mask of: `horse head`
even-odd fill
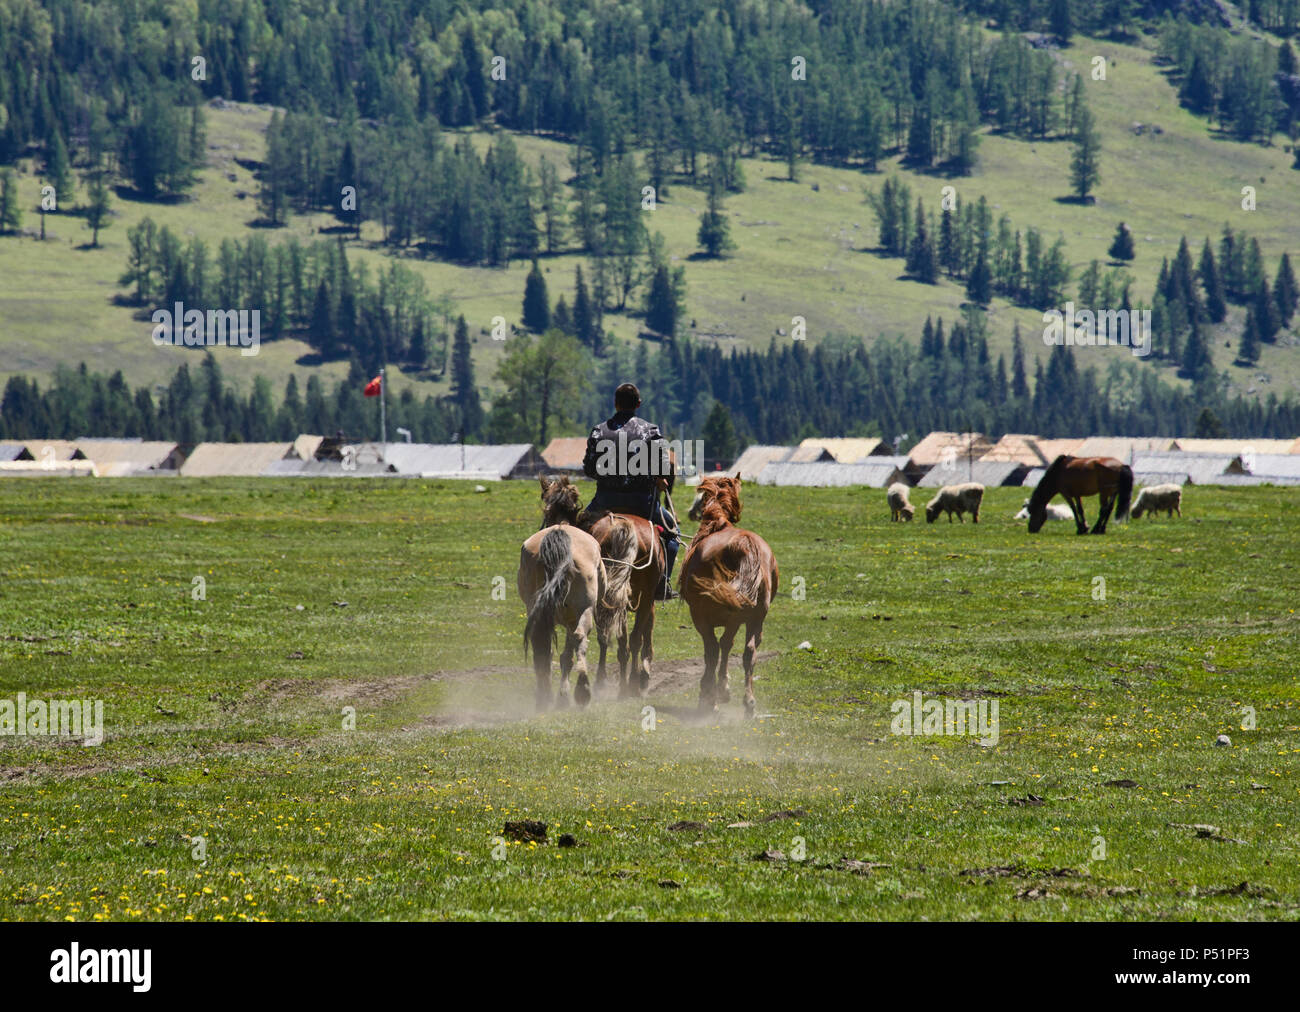
[[[740,473],[732,477],[702,477],[694,501],[688,513],[690,519],[698,522],[709,511],[732,523],[738,522],[741,512],[739,492],[741,484]]]
[[[543,515],[542,528],[564,523],[575,525],[581,509],[581,502],[577,488],[572,484],[567,476],[549,479],[539,474]]]

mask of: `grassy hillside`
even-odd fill
[[[27,479],[0,483],[0,535],[23,548],[0,553],[0,661],[7,699],[103,699],[107,738],[100,748],[37,738],[0,737],[0,918],[45,920],[434,919],[1292,919],[1297,915],[1297,572],[1293,561],[1300,516],[1290,490],[1189,488],[1182,520],[1142,520],[1082,539],[1059,523],[1032,537],[1012,518],[1023,492],[990,488],[981,524],[890,524],[880,490],[745,489],[745,521],[772,543],[783,581],[766,627],[756,686],[759,720],[743,721],[733,656],[733,701],[704,723],[694,721],[702,647],[681,601],[659,606],[652,692],[647,700],[596,700],[588,710],[533,714],[532,676],[521,655],[522,607],[513,586],[519,543],[537,527],[536,486],[509,482],[476,496],[468,483]],[[913,695],[998,703],[999,741],[891,734],[892,705]],[[546,821],[546,844],[499,843],[505,821]],[[643,730],[645,704],[656,707],[653,733]]]
[[[1223,140],[1177,104],[1175,91],[1144,48],[1079,38],[1058,57],[1064,65],[1083,72],[1103,143],[1102,180],[1094,207],[1068,204],[1070,144],[1063,141],[1031,143],[983,133],[976,175],[958,180],[912,173],[888,163],[876,174],[804,164],[795,183],[785,181],[784,164],[754,160],[743,163],[749,189],[726,203],[736,250],[724,261],[691,261],[704,194],[678,185],[653,213],[650,230],[663,232],[673,258],[687,266],[688,318],[699,332],[734,334],[736,338],[702,338],[764,347],[797,314],[807,318],[811,340],[829,333],[875,336],[900,332],[915,340],[926,313],[956,318],[965,293],[948,282],[933,288],[901,279],[902,262],[875,255],[876,230],[863,190],[878,187],[886,172],[899,171],[930,209],[937,209],[940,187],[951,182],[966,201],[986,196],[996,217],[1008,212],[1017,228],[1038,227],[1049,241],[1063,234],[1076,277],[1093,257],[1102,260],[1118,220],[1129,222],[1137,241],[1135,298],[1148,302],[1162,256],[1172,255],[1184,233],[1197,253],[1203,236],[1217,237],[1225,221],[1260,240],[1271,271],[1282,252],[1300,253],[1300,179],[1286,150]],[[51,217],[52,240],[42,244],[27,237],[0,237],[1,379],[12,373],[48,374],[58,362],[86,361],[99,368],[121,367],[133,383],[164,379],[190,352],[152,347],[148,324],[112,302],[125,261],[125,229],[145,216],[212,243],[248,234],[255,210],[256,180],[245,164],[261,158],[269,108],[233,105],[208,111],[209,166],[189,200],[168,206],[117,198],[114,222],[93,251],[80,218]],[[411,259],[433,294],[449,290],[475,329],[499,315],[518,320],[526,270],[519,262],[505,270],[463,267]],[[1215,342],[1216,367],[1229,369],[1235,390],[1268,393],[1300,389],[1300,355],[1295,334],[1282,334],[1253,370],[1231,367],[1244,311],[1235,307]],[[298,341],[267,344],[255,359],[228,352],[221,360],[228,376],[246,384],[257,371],[269,374],[279,391],[288,371],[309,372],[294,362],[309,349]],[[989,318],[993,353],[1008,351],[1013,324],[1019,320],[1033,354],[1043,355],[1041,314],[996,302]],[[571,291],[576,255],[544,259],[552,299]],[[294,216],[287,228],[266,234],[272,240],[293,233],[308,241],[334,222],[325,215]],[[526,135],[518,140],[525,158],[567,162],[565,145]],[[476,349],[479,381],[490,391],[499,346],[480,336]],[[34,208],[40,185],[29,166],[20,178],[27,230],[40,227]],[[371,224],[349,255],[378,261],[391,253],[378,245],[379,227]],[[618,339],[633,340],[640,320],[614,315],[606,323]],[[1103,366],[1122,350],[1081,351],[1081,364]],[[1108,59],[1107,81],[1092,81],[1086,72],[1096,54]],[[1241,187],[1256,187],[1258,211],[1241,210]],[[332,378],[344,374],[344,364],[322,366]],[[1134,123],[1161,128],[1136,133]]]

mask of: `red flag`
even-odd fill
[[[382,382],[382,376],[377,376],[368,383],[364,389],[364,397],[370,397],[378,396],[381,394]]]

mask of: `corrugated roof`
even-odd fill
[[[1085,440],[1076,436],[1070,438],[1042,439],[1036,439],[1036,445],[1043,458],[1044,464],[1049,464],[1061,455],[1079,455],[1078,450]]]
[[[1124,463],[1132,463],[1132,458],[1135,453],[1148,452],[1165,452],[1173,449],[1174,439],[1165,437],[1088,437],[1071,455],[1079,457],[1109,457],[1117,459]]]
[[[1045,473],[1046,468],[1032,468],[1026,474],[1022,482],[1022,487],[1036,487]]]
[[[934,467],[917,483],[917,487],[933,488],[973,481],[989,487],[1019,484],[1027,470],[1024,464],[1013,461],[974,461],[969,465],[960,459],[954,468]]]
[[[1242,460],[1245,470],[1256,476],[1300,478],[1300,455],[1257,452],[1253,455],[1243,455]]]
[[[1193,484],[1214,484],[1216,478],[1230,471],[1242,472],[1238,457],[1230,454],[1210,454],[1175,452],[1139,452],[1134,454],[1132,465],[1135,472],[1149,473],[1154,472],[1182,472],[1188,475],[1188,481]]]
[[[892,456],[892,447],[880,438],[868,438],[810,437],[801,441],[800,448],[821,448],[827,450],[833,460],[842,463],[854,463],[870,456]],[[801,459],[792,456],[790,460]]]
[[[322,435],[301,434],[293,441],[292,450],[293,455],[299,459],[305,461],[313,460],[324,439]]]
[[[819,445],[801,445],[794,448],[784,462],[799,463],[828,462],[847,462],[839,460],[826,448]]]
[[[762,471],[768,464],[787,460],[796,448],[787,446],[761,445],[751,445],[745,449],[729,470],[730,474],[740,473],[742,481],[750,481],[757,482]]]
[[[1051,463],[1043,455],[1038,447],[1037,436],[1010,433],[1002,436],[989,451],[980,457],[979,461],[999,462],[1012,461],[1032,467]]]
[[[178,444],[174,442],[158,441],[99,439],[81,439],[76,443],[87,459],[94,462],[98,475],[102,477],[114,477],[163,472],[174,475]]]
[[[0,462],[22,459],[30,459],[30,454],[26,447],[21,443],[0,443]]]
[[[542,452],[541,457],[548,468],[560,470],[582,470],[586,447],[586,437],[555,437]]]
[[[861,486],[884,488],[895,481],[907,481],[901,469],[907,458],[899,457],[873,457],[866,460],[848,464],[833,462],[770,462],[761,472],[757,483],[765,485],[809,487],[830,487]]]
[[[923,438],[908,454],[912,464],[919,467],[933,467],[945,459],[945,451],[951,449],[953,455],[959,458],[969,456],[977,459],[992,449],[993,443],[981,433],[963,433],[935,431]]]
[[[22,442],[33,460],[52,459],[57,461],[76,460],[86,459],[74,441],[58,439],[44,439],[42,440],[26,440]]]
[[[1284,455],[1294,453],[1300,440],[1292,439],[1217,439],[1179,438],[1174,441],[1174,449],[1189,452],[1240,455],[1252,452],[1256,455],[1269,454]]]
[[[534,470],[539,462],[530,444],[474,445],[447,444],[389,444],[385,460],[402,474],[409,475],[436,476],[494,474],[499,478],[506,478]]]
[[[180,476],[185,477],[245,476],[261,476],[274,462],[284,459],[292,451],[292,443],[225,443],[207,442],[198,444],[180,468]]]

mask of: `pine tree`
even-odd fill
[[[1027,399],[1029,392],[1025,363],[1024,351],[1019,322],[1016,322],[1013,335],[1012,374],[1011,392],[1012,396],[1018,399]]]
[[[75,206],[73,180],[71,165],[61,131],[54,126],[47,141],[44,162],[44,173],[49,182],[55,187],[56,211],[60,208],[69,209]]]
[[[1121,222],[1118,226],[1112,242],[1108,250],[1108,255],[1112,260],[1126,262],[1133,261],[1135,254],[1132,232],[1125,223]]]
[[[662,264],[655,271],[647,299],[646,323],[649,329],[669,339],[675,336],[678,318],[678,306],[667,266]]]
[[[731,412],[721,400],[715,400],[701,431],[701,437],[705,450],[705,459],[718,462],[725,468],[739,455],[739,442]]]
[[[326,283],[323,279],[317,287],[310,319],[307,328],[307,342],[316,349],[324,359],[331,359],[337,354],[338,348],[337,333],[333,316],[329,291]]]
[[[939,262],[946,274],[951,278],[955,277],[960,273],[961,267],[960,255],[961,251],[955,228],[951,209],[945,206],[941,212],[939,247]]]
[[[90,179],[87,192],[87,203],[85,211],[86,226],[92,230],[92,248],[98,247],[98,237],[101,230],[110,226],[109,214],[111,206],[110,192],[105,181],[105,173],[101,171],[94,174]]]
[[[1281,326],[1281,320],[1278,308],[1267,280],[1262,280],[1256,291],[1252,306],[1260,339],[1268,343],[1273,343]]]
[[[1227,311],[1223,282],[1208,238],[1205,238],[1198,266],[1198,272],[1205,295],[1205,307],[1210,321],[1217,324],[1224,321]]]
[[[468,328],[465,318],[462,314],[457,321],[453,343],[451,373],[451,399],[458,416],[457,422],[462,440],[476,438],[481,435],[484,421],[484,412],[476,385]]]
[[[1071,40],[1074,28],[1073,19],[1070,0],[1052,0],[1050,12],[1050,25],[1052,33],[1062,46],[1068,46]]]
[[[1252,306],[1247,312],[1246,323],[1241,335],[1238,351],[1238,362],[1247,365],[1254,365],[1258,361],[1261,350],[1261,340],[1256,318],[1255,310]]]
[[[584,278],[580,263],[575,269],[575,298],[572,312],[573,320],[573,333],[580,343],[589,348],[595,353],[599,353],[600,347],[599,332],[595,318],[590,294]]]
[[[981,249],[975,265],[971,272],[966,291],[970,301],[981,306],[987,305],[991,298],[991,273],[984,253]]]
[[[933,245],[928,235],[921,201],[918,198],[916,222],[916,229],[910,245],[905,269],[914,277],[926,284],[936,284],[938,279],[937,259]]]
[[[342,223],[353,228],[356,235],[359,239],[362,216],[360,196],[360,181],[358,177],[357,164],[351,140],[346,140],[335,177],[333,191],[331,195],[335,218]],[[355,203],[355,209],[344,210],[344,188],[349,188],[347,192]]]
[[[1190,334],[1182,351],[1181,364],[1178,375],[1193,381],[1199,381],[1209,376],[1213,370],[1212,355],[1207,338],[1199,321],[1193,320]]]
[[[727,217],[722,211],[721,188],[712,174],[710,178],[706,209],[701,216],[696,240],[709,257],[716,258],[736,246],[730,237]]]
[[[525,328],[536,333],[543,333],[550,328],[550,309],[546,283],[535,259],[526,280],[523,303],[522,320]]]
[[[21,225],[22,213],[18,195],[16,179],[13,169],[6,167],[0,171],[0,233],[13,232],[17,231]]]
[[[1071,182],[1074,193],[1079,202],[1088,202],[1091,192],[1099,184],[1100,136],[1096,129],[1091,111],[1085,105],[1079,112],[1075,142],[1071,162]]]
[[[1300,301],[1300,292],[1297,288],[1297,281],[1292,269],[1289,254],[1283,253],[1275,279],[1273,289],[1281,325],[1290,328],[1292,318]]]

